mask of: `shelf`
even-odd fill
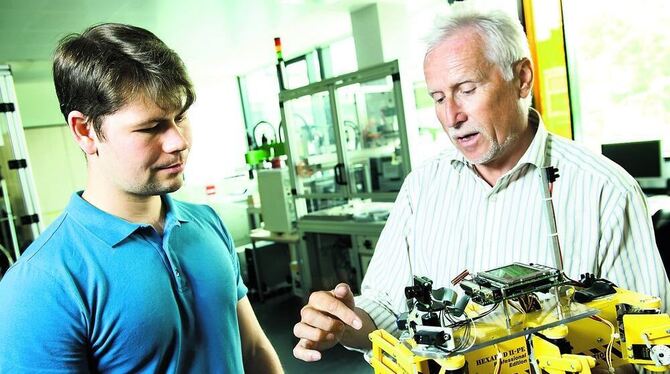
[[[299,241],[299,237],[297,233],[277,233],[273,232],[263,229],[258,228],[251,230],[249,235],[251,242],[264,241],[271,241],[279,243],[289,243],[287,244],[296,243]]]

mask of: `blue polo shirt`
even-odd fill
[[[0,282],[0,372],[82,372],[134,373],[145,372],[242,373],[243,369],[240,338],[236,308],[238,302],[248,291],[241,280],[238,260],[230,234],[211,208],[172,200],[169,196],[162,197],[168,208],[162,238],[150,225],[132,223],[106,213],[89,204],[78,193],[73,195],[63,214],[28,248]]]

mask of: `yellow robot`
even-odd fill
[[[660,313],[661,299],[614,287],[609,281],[584,275],[580,281],[569,280],[561,271],[540,265],[516,263],[459,280],[465,295],[459,301],[455,292],[442,289],[432,290],[432,281],[424,277],[415,277],[413,285],[404,290],[411,310],[398,317],[398,327],[404,332],[399,339],[380,329],[370,334],[373,347],[369,361],[375,373],[541,373],[589,373],[596,367],[611,371],[622,365],[634,364],[656,372],[670,371],[670,316]]]

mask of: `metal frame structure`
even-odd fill
[[[307,201],[311,200],[344,201],[354,198],[370,199],[374,201],[391,202],[395,200],[398,192],[374,191],[369,188],[365,191],[357,191],[354,165],[371,156],[373,152],[388,148],[390,144],[379,147],[355,149],[360,159],[355,161],[352,152],[348,151],[345,136],[345,121],[339,116],[342,103],[338,102],[338,89],[359,84],[363,85],[384,79],[389,84],[387,93],[389,101],[393,100],[395,109],[393,116],[397,123],[392,124],[399,140],[399,148],[394,151],[401,161],[398,166],[400,179],[404,180],[411,170],[411,165],[405,120],[398,62],[393,61],[317,82],[298,88],[281,90],[279,94],[279,102],[284,135],[287,145],[286,150],[288,158],[287,162],[294,198],[298,200]],[[297,173],[296,166],[300,160],[300,147],[305,140],[300,137],[298,125],[294,121],[289,102],[322,94],[328,97],[319,97],[324,108],[315,108],[312,103],[312,111],[325,117],[329,129],[332,122],[333,143],[328,143],[329,147],[335,146],[334,152],[308,155],[308,165],[319,165],[325,171],[334,170],[336,185],[334,192],[317,192],[306,190]],[[303,218],[299,211],[297,219],[298,236],[303,239],[298,243],[298,259],[300,264],[304,290],[309,292],[314,284],[311,270],[313,263],[317,263],[319,255],[310,255],[316,248],[307,248],[304,236],[310,234],[352,235],[352,243],[359,237],[378,237],[386,221],[375,221],[365,222],[349,220],[345,221],[322,220],[315,217]],[[349,253],[351,263],[356,273],[356,282],[360,285],[363,271],[358,245],[354,243]],[[363,185],[371,186],[369,171],[364,171]],[[354,91],[354,95],[364,94]],[[355,110],[360,110],[355,102]]]
[[[1,165],[6,168],[0,180],[0,186],[2,190],[3,205],[6,210],[13,250],[16,260],[20,256],[21,250],[19,242],[32,241],[39,235],[42,230],[40,219],[39,203],[28,154],[25,136],[19,112],[11,69],[9,65],[0,65],[0,115],[6,120],[8,138],[5,139],[7,144],[2,144],[3,147],[8,147],[10,158],[7,165]],[[21,199],[10,193],[6,179],[6,174],[17,172],[19,187],[22,194]],[[25,235],[30,235],[30,238],[21,238],[17,228],[19,224],[27,228]],[[25,211],[20,217],[18,211]]]
[[[288,121],[285,106],[286,102],[320,93],[328,93],[330,113],[333,124],[338,165],[344,165],[346,181],[353,180],[349,156],[345,150],[344,140],[342,135],[344,131],[343,126],[338,116],[338,105],[336,91],[339,88],[359,83],[365,83],[385,78],[391,76],[393,84],[393,92],[398,120],[398,129],[401,143],[402,173],[402,178],[409,174],[411,166],[405,121],[399,70],[397,60],[324,80],[299,88],[279,91],[279,99],[282,122],[287,125],[283,127],[284,137],[288,144],[287,151],[291,182],[295,189],[295,198],[319,199],[368,198],[381,201],[394,201],[396,192],[381,192],[363,193],[354,191],[351,182],[344,191],[329,193],[315,193],[305,192],[297,179],[295,167],[296,163],[295,138],[290,135],[293,130],[292,121]]]

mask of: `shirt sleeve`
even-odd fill
[[[355,298],[356,306],[368,313],[378,329],[384,329],[397,337],[401,334],[396,325],[396,316],[407,310],[404,288],[410,284],[412,279],[409,257],[409,241],[413,210],[410,191],[413,180],[409,175],[405,180],[392,209],[386,224],[380,236],[373,255],[361,286],[361,295]]]
[[[667,312],[670,299],[670,288],[667,275],[656,244],[653,228],[646,201],[640,187],[636,185],[630,190],[623,194],[618,198],[611,198],[604,203],[602,234],[599,248],[601,263],[599,264],[600,276],[613,282],[619,287],[648,295],[661,297],[662,303],[662,311]]]
[[[87,321],[81,301],[74,292],[69,292],[53,277],[46,272],[22,263],[10,269],[0,283],[0,315],[3,319],[0,323],[0,373],[69,372],[88,372],[86,352],[87,332]]]

